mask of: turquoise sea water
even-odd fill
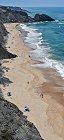
[[[44,60],[44,65],[43,63],[34,65],[33,66],[45,68],[46,67],[50,67],[56,69],[60,75],[64,78],[64,10],[63,6],[62,8],[59,7],[58,9],[57,7],[55,8],[50,7],[52,8],[47,7],[49,8],[24,8],[29,11],[29,15],[34,16],[36,12],[37,13],[43,13],[47,14],[53,18],[55,18],[56,21],[54,22],[33,23],[26,25],[21,25],[24,30],[28,31],[28,33],[25,39],[26,42],[28,42],[30,47],[34,49],[31,52],[32,57],[37,60],[40,60],[42,63]]]

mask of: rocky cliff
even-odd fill
[[[28,13],[27,11],[22,9],[18,7],[2,6],[0,6],[0,21],[4,22],[2,23],[6,23],[13,22],[11,23],[18,22],[22,23],[25,22],[38,22],[42,21],[40,22],[47,21],[54,21],[54,19],[50,17],[45,14],[41,14],[40,16],[40,14],[36,14],[33,18],[29,16],[28,16],[27,12]]]
[[[6,59],[15,58],[16,56],[16,55],[11,53],[7,51],[5,45],[7,38],[8,33],[5,28],[2,22],[0,22],[0,61],[2,59]]]
[[[23,113],[13,104],[3,99],[3,97],[1,91],[0,92],[0,140],[43,140],[41,137],[39,133],[33,124],[33,123],[27,121],[27,120],[26,116],[23,116]]]
[[[27,13],[28,12],[26,12],[20,8],[15,7],[11,7],[7,6],[9,7],[3,6],[1,6],[0,9],[0,20],[4,23],[8,23],[13,22],[11,23],[18,22],[29,22],[33,21],[33,18],[29,17]]]

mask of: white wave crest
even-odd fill
[[[32,50],[30,51],[31,55],[32,58],[36,60],[38,60],[42,62],[43,62],[45,63],[37,64],[32,65],[32,67],[49,68],[48,67],[56,69],[59,74],[60,74],[63,79],[64,77],[64,65],[59,62],[55,60],[49,59],[51,55],[50,51],[50,47],[47,48],[45,45],[41,45],[44,44],[43,37],[42,38],[42,33],[38,33],[37,30],[38,29],[34,29],[24,24],[20,24],[20,26],[23,30],[28,32],[26,37],[25,42],[27,42],[30,46],[30,47],[34,49],[35,50]],[[64,22],[62,23],[58,21],[55,21],[59,23],[57,24],[64,24]],[[48,44],[47,42],[46,45]],[[33,24],[35,24],[34,22]]]

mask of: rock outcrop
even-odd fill
[[[5,27],[4,26],[2,22],[0,22],[0,60],[3,59],[9,59],[17,57],[16,56],[16,55],[11,53],[6,50],[5,43],[7,39],[7,36],[8,32],[7,32]]]
[[[2,22],[0,22],[0,46],[4,47],[7,34],[6,28],[4,26]]]
[[[29,16],[27,11],[22,9],[18,7],[2,6],[0,6],[0,21],[2,21],[4,23],[11,23],[9,22],[15,23],[13,22],[23,23],[28,22],[26,23],[31,22],[38,22],[42,21],[40,22],[49,21],[54,21],[54,19],[50,17],[45,14],[41,14],[40,16],[40,14],[36,14],[34,18],[33,18]]]
[[[3,99],[3,97],[1,91],[0,92],[0,140],[43,140],[40,135],[39,133],[33,124],[33,123],[27,121],[27,117],[22,115],[24,114],[13,104]]]
[[[54,19],[49,16],[45,14],[36,14],[34,18],[35,22],[39,22],[50,21],[56,21]]]
[[[0,20],[4,23],[8,23],[13,22],[11,23],[18,22],[26,22],[33,21],[33,18],[29,17],[27,13],[28,12],[26,12],[20,8],[15,7],[11,7],[7,6],[9,7],[3,6],[1,6],[0,9]]]
[[[9,52],[4,48],[0,45],[0,60],[5,59],[9,59],[17,57],[16,55]]]

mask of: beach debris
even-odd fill
[[[12,96],[12,94],[13,93],[9,92],[8,91],[7,96]]]
[[[24,111],[26,111],[30,112],[30,110],[28,106],[25,106],[24,109]]]

